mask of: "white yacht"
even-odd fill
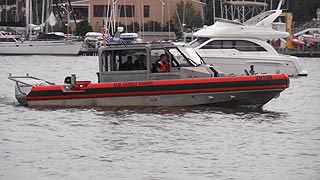
[[[299,63],[299,59],[296,57],[279,54],[267,41],[272,39],[285,38],[290,35],[286,32],[277,31],[271,28],[273,21],[281,14],[281,10],[278,9],[265,12],[250,19],[244,23],[228,20],[219,20],[214,24],[198,31],[193,34],[196,38],[195,40],[189,43],[204,60],[207,64],[213,64],[220,69],[227,75],[234,74],[240,75],[252,70],[258,73],[285,73],[291,76],[307,76],[308,72],[304,71]]]
[[[77,42],[64,39],[64,37],[61,37],[61,39],[50,40],[46,39],[46,36],[41,35],[42,39],[33,40],[29,41],[24,41],[16,36],[11,35],[7,35],[0,32],[0,55],[78,55],[82,44],[84,42]],[[48,34],[48,36],[59,36],[59,35],[51,33],[52,34]]]

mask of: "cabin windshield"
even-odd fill
[[[175,48],[167,48],[167,49],[171,55],[172,60],[172,64],[178,66],[182,67],[191,66],[197,66],[197,63],[196,63],[192,60],[184,55],[179,49],[174,47]]]
[[[179,51],[180,49],[188,59],[194,66],[198,66],[202,64],[204,64],[203,60],[198,54],[192,47],[179,47]]]

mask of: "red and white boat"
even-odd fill
[[[302,35],[303,39],[307,42],[309,42],[320,43],[320,34],[316,33],[312,34],[306,34]]]
[[[99,49],[99,64],[98,83],[92,83],[89,81],[76,81],[76,74],[66,78],[64,84],[58,85],[44,80],[29,76],[9,76],[9,79],[16,82],[16,98],[21,105],[34,106],[60,106],[64,107],[87,106],[180,106],[203,105],[245,105],[261,107],[274,98],[279,96],[280,92],[289,87],[289,77],[285,74],[255,74],[252,66],[249,75],[245,76],[236,76],[226,77],[220,72],[213,67],[205,65],[199,56],[196,57],[192,52],[185,54],[172,44],[133,44],[121,45],[111,44]],[[170,72],[165,72],[159,73],[152,71],[152,67],[157,60],[160,54],[164,54],[168,55],[170,64]],[[126,70],[122,67],[130,55],[133,59],[140,58],[142,53],[145,57],[144,62],[144,68]],[[190,54],[193,54],[193,59],[190,59]]]

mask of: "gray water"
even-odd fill
[[[204,179],[229,180],[233,179],[242,180],[320,180],[320,83],[319,79],[320,59],[303,59],[303,65],[309,73],[309,77],[291,78],[291,87],[284,91],[279,98],[271,101],[260,110],[254,109],[217,108],[204,106],[177,108],[32,108],[19,106],[14,97],[13,91],[14,83],[6,79],[9,73],[16,75],[22,75],[26,73],[58,83],[62,83],[65,76],[75,72],[79,79],[97,81],[96,74],[98,62],[97,57],[22,56],[0,56],[0,180],[99,180],[103,179],[128,180],[185,180]]]

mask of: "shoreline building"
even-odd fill
[[[174,17],[177,13],[176,12],[177,4],[181,2],[187,3],[191,3],[195,10],[203,17],[203,9],[205,4],[199,0],[83,0],[79,1],[74,1],[71,3],[78,23],[82,20],[87,19],[89,23],[92,27],[94,31],[100,31],[101,27],[112,21],[117,23],[120,22],[121,24],[128,25],[132,24],[134,22],[138,23],[141,28],[144,24],[148,22],[153,21],[158,22],[163,28],[170,20],[174,21]],[[74,22],[71,20],[69,23],[73,29],[75,25]],[[184,20],[180,17],[182,24]],[[177,24],[178,28],[180,26]],[[183,17],[186,18],[190,17]]]

